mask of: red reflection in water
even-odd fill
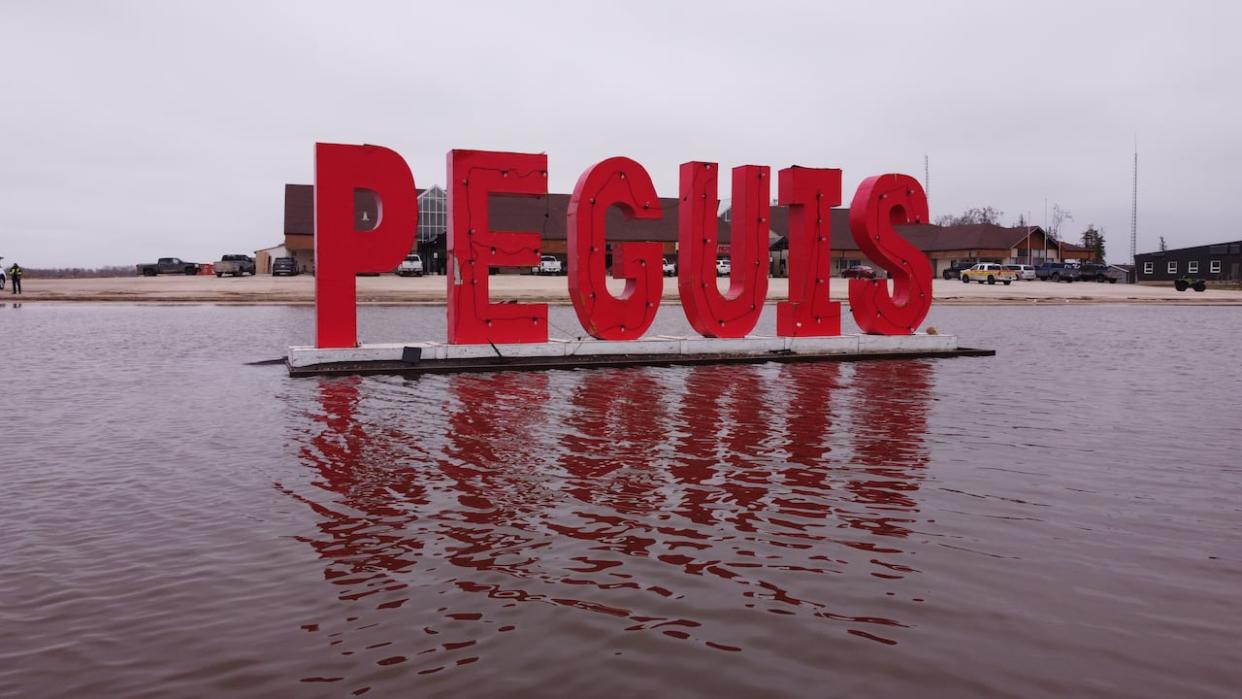
[[[560,455],[560,463],[569,478],[567,492],[582,503],[601,505],[612,511],[596,521],[616,521],[615,515],[648,513],[662,504],[653,494],[660,478],[648,468],[667,435],[668,425],[664,407],[667,389],[652,378],[649,370],[623,371],[581,371],[581,380],[569,398],[570,415],[565,421],[564,451]]]
[[[348,607],[353,630],[367,629],[388,614],[424,615],[434,603],[407,588],[414,570],[457,570],[451,578],[440,572],[419,584],[481,594],[479,610],[443,609],[443,623],[488,623],[499,610],[523,601],[575,609],[622,620],[622,631],[653,632],[720,650],[738,650],[745,634],[705,609],[765,612],[766,621],[805,613],[816,619],[844,622],[853,636],[892,644],[878,629],[902,624],[874,613],[840,611],[831,594],[838,577],[857,570],[890,585],[915,571],[894,543],[909,533],[927,457],[923,441],[931,380],[929,363],[829,364],[459,375],[437,384],[364,382],[357,379],[325,381],[319,387],[320,407],[300,454],[331,501],[286,490],[319,514],[318,534],[304,539],[328,563],[324,578],[341,587],[340,600],[351,603],[379,594],[367,608]],[[416,648],[387,653],[395,668],[424,652]],[[438,623],[413,622],[426,635],[440,634]],[[437,656],[463,646],[436,646]]]
[[[756,367],[743,365],[724,371],[694,370],[689,374],[677,417],[681,435],[678,441],[678,460],[672,465],[671,474],[682,486],[680,502],[674,512],[696,524],[707,525],[726,522],[737,531],[754,531],[755,507],[766,494],[769,481],[764,469],[756,467],[768,451],[767,444],[772,438],[772,411],[766,403],[769,393]]]
[[[338,585],[351,586],[381,577],[376,570],[400,570],[412,564],[408,552],[421,548],[422,542],[398,536],[395,532],[403,525],[417,519],[418,508],[427,504],[426,490],[417,471],[391,468],[392,462],[401,458],[393,450],[394,438],[400,435],[397,425],[366,428],[356,418],[361,396],[357,376],[323,382],[318,389],[322,413],[310,417],[323,427],[301,451],[301,457],[320,476],[314,485],[338,497],[334,503],[324,503],[315,498],[285,491],[309,506],[323,518],[318,527],[324,537],[306,540],[326,559],[335,563],[325,571],[325,577]],[[351,598],[364,596],[378,590],[373,586],[370,591],[351,590],[342,594]],[[377,524],[385,525],[359,538],[355,533]],[[360,538],[366,542],[365,547],[354,544]]]
[[[548,456],[539,437],[539,427],[547,421],[544,409],[551,399],[548,389],[548,375],[541,372],[525,373],[515,372],[490,375],[462,375],[452,377],[449,384],[450,405],[444,453],[431,455],[438,467],[437,480],[444,479],[458,506],[447,506],[436,515],[447,522],[440,531],[460,544],[447,550],[451,564],[481,570],[501,570],[521,577],[532,559],[526,548],[537,541],[527,521],[540,519],[546,497],[540,493],[545,490],[543,461]]]
[[[927,423],[927,399],[931,386],[930,367],[925,361],[859,363],[855,369],[855,380],[862,390],[854,395],[852,430],[855,462],[862,467],[864,477],[851,479],[848,486],[853,502],[865,506],[866,511],[854,510],[844,516],[852,527],[866,529],[880,536],[906,536],[911,518],[887,513],[917,511],[917,504],[913,497],[928,459],[923,441]]]

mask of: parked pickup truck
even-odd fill
[[[1003,265],[995,263],[979,263],[962,273],[960,278],[963,283],[974,281],[981,283],[994,284],[999,281],[1007,286],[1017,279],[1017,272],[1005,269]]]
[[[409,276],[423,277],[424,273],[424,266],[420,255],[416,253],[411,253],[399,264],[395,271],[396,275],[404,277]]]
[[[233,276],[242,276],[248,273],[254,276],[255,272],[255,263],[254,259],[248,256],[239,254],[232,255],[227,254],[222,256],[221,260],[213,264],[215,275],[219,278],[226,274]]]
[[[974,266],[975,262],[956,262],[942,272],[942,275],[945,280],[949,280],[960,279],[962,273]]]
[[[169,257],[158,259],[157,263],[137,264],[137,273],[142,276],[155,276],[159,274],[172,274],[195,275],[200,271],[197,263],[183,261],[178,258]]]
[[[1125,273],[1121,271],[1104,264],[1096,263],[1084,263],[1079,268],[1080,274],[1079,279],[1082,281],[1090,281],[1115,283],[1120,279],[1125,279]]]
[[[541,275],[560,275],[563,270],[562,262],[554,256],[550,255],[542,255],[540,259],[540,263],[531,270],[536,274]]]
[[[1070,263],[1060,262],[1046,262],[1037,266],[1036,271],[1037,279],[1042,280],[1058,282],[1062,281],[1071,282],[1078,280],[1081,273],[1078,266]]]

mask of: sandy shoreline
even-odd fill
[[[22,296],[15,296],[7,286],[0,294],[0,303],[18,301],[27,302],[180,303],[258,305],[297,305],[314,303],[314,277],[305,275],[296,277],[270,277],[218,278],[211,276],[126,277],[93,279],[25,279]],[[1140,286],[1126,284],[1027,282],[992,286],[935,279],[933,292],[936,303],[979,305],[1004,304],[1019,305],[1042,304],[1158,303],[1205,305],[1242,305],[1242,290],[1212,289],[1202,293],[1177,291],[1170,287]],[[364,304],[438,305],[446,301],[446,277],[406,278],[389,275],[358,278],[358,302]],[[492,300],[569,304],[567,278],[507,275],[490,276]],[[768,302],[780,301],[788,298],[788,279],[770,279]],[[831,279],[830,297],[844,302],[848,298],[847,280]],[[665,279],[663,302],[678,301],[676,279]],[[615,293],[622,287],[617,282],[609,282]],[[721,279],[721,289],[727,288],[727,282]]]

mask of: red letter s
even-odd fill
[[[892,275],[894,291],[890,297],[886,280],[849,280],[849,297],[851,310],[860,329],[867,334],[912,335],[928,313],[932,298],[932,277],[930,263],[922,252],[895,232],[894,225],[926,223],[929,216],[926,196],[918,181],[908,175],[888,174],[868,178],[859,186],[850,208],[850,229],[863,254]]]

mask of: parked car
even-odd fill
[[[847,268],[841,272],[841,277],[849,279],[876,279],[876,273],[874,269],[867,265],[854,265]]]
[[[731,259],[722,257],[717,259],[716,265],[717,276],[723,276],[731,274]]]
[[[561,275],[563,271],[563,263],[557,257],[550,255],[542,255],[540,258],[540,263],[531,269],[535,274],[544,275]]]
[[[179,258],[172,257],[158,258],[157,263],[137,264],[137,273],[142,276],[155,276],[159,274],[172,274],[195,275],[199,273],[199,263],[184,262]]]
[[[677,272],[677,263],[675,259],[671,258],[665,258],[663,261],[663,274],[667,277],[676,276]]]
[[[252,275],[255,274],[255,262],[253,258],[242,254],[226,254],[218,261],[213,264],[215,275],[219,278],[226,274],[233,276],[242,276],[248,273]]]
[[[1018,280],[1036,280],[1035,267],[1031,265],[1017,264],[1004,264],[1003,267],[1008,270],[1015,272]]]
[[[295,259],[291,257],[278,257],[273,261],[272,272],[272,276],[295,276],[299,274],[299,270]]]
[[[423,262],[420,255],[416,253],[411,253],[399,264],[395,271],[398,276],[412,276],[421,277],[424,273],[424,269]]]
[[[974,266],[975,262],[956,262],[943,271],[942,275],[945,280],[950,280],[959,279],[962,273]]]
[[[1119,270],[1115,270],[1107,265],[1098,263],[1084,263],[1079,267],[1080,273],[1080,280],[1085,281],[1090,281],[1115,283],[1120,279],[1125,279],[1125,274]]]
[[[968,283],[973,280],[981,283],[994,284],[999,281],[1006,285],[1017,279],[1016,273],[1010,270],[1005,269],[1003,265],[996,263],[979,263],[962,273],[960,278],[963,283]]]
[[[1080,270],[1076,264],[1061,262],[1045,262],[1036,267],[1036,275],[1039,280],[1059,282],[1061,281],[1070,282],[1076,281],[1080,275]]]

